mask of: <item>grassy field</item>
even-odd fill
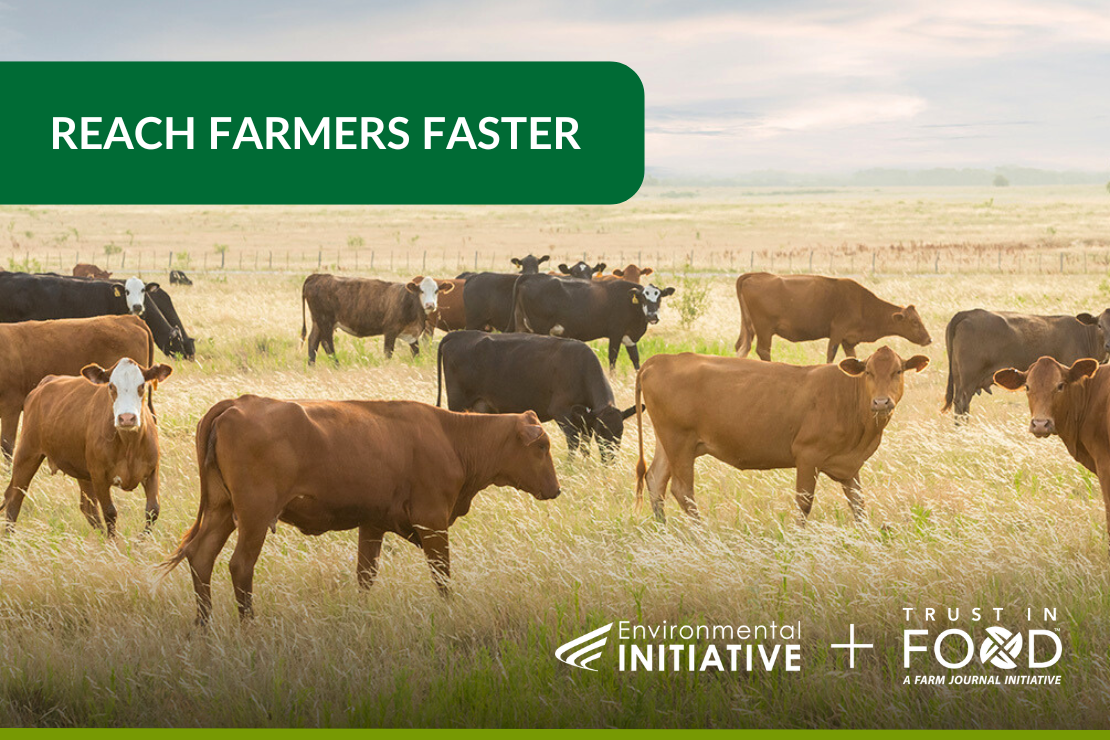
[[[151,538],[142,538],[142,495],[117,492],[121,532],[114,542],[90,530],[79,512],[76,483],[39,471],[16,531],[0,543],[0,725],[880,727],[1105,727],[1110,725],[1110,585],[1105,517],[1096,479],[1070,458],[1059,441],[1032,438],[1024,396],[1001,391],[974,399],[972,424],[959,429],[941,411],[947,366],[942,329],[955,311],[978,306],[1048,313],[1099,312],[1110,304],[1105,274],[859,276],[882,297],[918,306],[935,342],[923,350],[896,338],[889,343],[900,354],[927,353],[933,365],[907,381],[907,392],[862,478],[871,525],[855,528],[840,487],[822,478],[808,528],[794,526],[793,471],[741,472],[701,457],[695,484],[705,530],[691,529],[672,499],[665,527],[634,503],[636,431],[629,430],[614,466],[567,456],[564,442],[551,425],[563,496],[546,503],[509,489],[488,489],[451,531],[454,596],[439,598],[420,550],[387,536],[380,579],[369,593],[356,588],[354,532],[309,538],[284,525],[267,540],[255,577],[257,620],[239,628],[226,566],[235,535],[216,566],[213,627],[205,634],[193,630],[194,596],[184,567],[161,582],[155,569],[196,516],[198,485],[191,438],[197,421],[215,401],[247,392],[283,397],[435,399],[434,353],[385,362],[380,340],[338,336],[339,363],[307,368],[300,342],[300,274],[198,274],[195,287],[173,289],[174,302],[198,345],[197,363],[180,362],[157,394],[162,438],[162,515]],[[538,252],[549,245],[603,256],[658,239],[662,249],[688,251],[696,241],[831,248],[841,243],[1067,243],[1103,244],[1110,203],[1104,189],[931,191],[797,195],[721,193],[678,198],[654,194],[611,208],[342,209],[258,208],[1,208],[0,221],[33,258],[56,251],[46,236],[74,228],[88,244],[124,239],[199,252],[215,243],[293,249],[361,233],[369,243],[420,233],[420,242],[467,238],[499,253]],[[1058,687],[905,687],[902,663],[902,629],[947,627],[906,620],[903,607],[1019,610],[1056,608],[1064,650]],[[556,646],[615,619],[647,623],[802,623],[802,672],[723,674],[586,672],[555,661]],[[641,355],[690,350],[730,355],[740,326],[731,274],[694,278],[664,271],[659,280],[680,289],[641,344]],[[794,363],[820,363],[825,345],[775,342],[774,358]],[[844,641],[853,622],[857,636],[877,647],[858,654],[855,670],[829,643]],[[680,296],[708,289],[706,308],[684,329],[678,321]],[[612,380],[619,405],[631,405],[634,374],[624,356]],[[999,222],[983,223],[972,206],[993,195]],[[989,675],[975,660],[963,673]]]

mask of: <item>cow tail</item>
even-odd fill
[[[946,351],[948,355],[948,373],[945,400],[945,404],[942,408],[942,413],[948,412],[952,407],[954,400],[954,381],[953,342],[956,329],[961,322],[967,317],[968,312],[959,312],[951,319],[946,328]]]
[[[642,385],[641,380],[643,367],[637,372],[635,385],[634,402],[636,412],[639,449],[639,456],[636,468],[636,504],[638,508],[643,505],[643,490],[647,469],[644,452],[643,431],[642,417],[643,413],[643,406],[641,402]]]
[[[751,349],[752,342],[755,332],[753,323],[742,291],[743,283],[750,274],[744,274],[737,278],[736,289],[741,315],[741,330],[735,346],[735,350],[737,355],[744,357],[748,355]]]
[[[307,334],[306,307],[307,298],[302,288],[302,319],[301,342],[301,346],[303,347]]]
[[[230,496],[220,473],[216,456],[216,431],[215,424],[219,417],[233,402],[225,401],[213,407],[202,419],[198,425],[196,437],[196,448],[200,479],[200,499],[196,520],[185,534],[173,554],[158,566],[163,572],[164,577],[191,554],[191,546],[199,534],[211,497],[210,480],[214,477],[222,494]]]
[[[446,335],[440,342],[437,348],[437,393],[436,406],[441,408],[442,394],[442,373],[443,359],[442,357],[444,344],[446,343],[449,335]]]

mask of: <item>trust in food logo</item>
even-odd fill
[[[1056,608],[1033,609],[975,608],[961,612],[960,608],[927,608],[922,611],[911,607],[904,607],[906,622],[919,620],[931,627],[934,622],[942,629],[903,629],[903,667],[908,671],[925,671],[904,676],[902,684],[913,685],[1060,685],[1062,676],[1048,672],[1063,658],[1063,642],[1058,633],[1060,627],[1043,628],[1056,621]],[[1008,623],[981,627],[992,616],[994,621]],[[1032,627],[1035,617],[1040,617],[1041,626]],[[1014,625],[1024,621],[1024,628]]]

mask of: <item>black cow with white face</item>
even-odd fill
[[[662,299],[674,293],[674,288],[661,289],[653,285],[641,286],[624,280],[600,281],[542,275],[519,277],[514,287],[511,331],[535,333],[588,341],[608,338],[610,371],[614,369],[623,343],[635,369],[639,368],[638,342],[650,324],[658,323]]]
[[[566,436],[568,447],[572,453],[580,447],[588,455],[590,438],[596,438],[602,462],[610,463],[623,435],[624,421],[635,412],[635,407],[623,410],[616,407],[612,389],[593,350],[588,345],[576,340],[527,334],[493,334],[477,331],[455,331],[447,334],[439,345],[437,367],[437,405],[441,405],[444,383],[447,390],[448,407],[452,410],[485,413],[521,413],[530,410],[536,413],[541,422],[554,420]]]

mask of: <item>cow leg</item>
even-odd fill
[[[111,496],[111,485],[105,482],[95,481],[92,484],[93,491],[101,509],[105,523],[106,533],[109,538],[114,537],[118,513]]]
[[[661,523],[665,523],[665,517],[663,503],[667,487],[671,477],[669,461],[660,443],[657,440],[652,462],[646,474],[646,481],[654,517]]]
[[[847,357],[856,358],[856,343],[851,343],[845,340],[840,343],[844,352]]]
[[[817,467],[811,464],[799,462],[796,472],[796,500],[800,510],[799,524],[804,526],[813,505],[818,471]]]
[[[419,356],[420,350],[419,344],[420,342],[419,337],[408,343],[411,351],[413,357]]]
[[[321,340],[326,353],[330,356],[333,361],[338,364],[334,342],[334,334],[335,330],[334,326],[330,326],[323,334]]]
[[[956,426],[961,426],[967,423],[969,419],[970,403],[973,393],[970,389],[959,387],[954,396],[954,418]]]
[[[621,344],[621,338],[616,338],[614,339],[610,339],[608,352],[609,366],[610,374],[614,371],[619,356]]]
[[[359,527],[358,544],[357,578],[359,586],[364,589],[370,589],[378,573],[380,555],[384,533],[381,529],[365,524]]]
[[[696,521],[701,521],[697,506],[694,500],[694,456],[692,451],[683,451],[671,464],[671,492],[687,515]]]
[[[255,566],[265,540],[271,519],[264,521],[253,518],[239,517],[239,537],[229,563],[229,568],[237,602],[241,621],[245,621],[253,617],[253,575]]]
[[[36,452],[32,453],[24,449],[17,449],[13,463],[12,478],[5,492],[3,501],[0,506],[5,512],[9,531],[13,528],[18,516],[30,482],[46,457]]]
[[[1095,461],[1095,471],[1098,476],[1107,517],[1106,524],[1108,535],[1110,537],[1110,460],[1106,461]]]
[[[761,332],[757,329],[756,337],[757,341],[756,346],[756,352],[760,359],[764,361],[771,361],[771,347],[774,334],[769,330]]]
[[[0,449],[5,459],[10,461],[12,457],[18,424],[22,408],[21,403],[2,407],[0,411]]]
[[[640,362],[637,345],[634,343],[629,345],[625,345],[626,351],[633,365],[634,369],[638,371],[640,367]]]
[[[205,511],[198,534],[189,545],[188,559],[197,601],[197,611],[196,624],[201,627],[208,623],[211,612],[211,579],[216,559],[235,528],[232,506],[223,506]]]
[[[441,595],[445,597],[449,595],[449,586],[450,568],[448,538],[446,524],[442,528],[424,527],[418,527],[420,543],[432,572],[433,579]]]
[[[145,521],[144,534],[149,534],[154,523],[158,518],[160,512],[159,493],[159,470],[157,465],[154,470],[143,483],[144,492],[146,497],[145,510]]]
[[[396,340],[396,335],[387,333],[384,337],[384,354],[387,359],[391,359],[394,352]]]
[[[80,510],[90,525],[93,529],[103,531],[103,526],[100,515],[99,508],[91,481],[82,480],[78,480],[81,494],[80,501]]]
[[[830,336],[826,355],[826,363],[831,363],[834,361],[840,346],[842,340],[835,334]]]
[[[308,363],[311,365],[315,364],[317,353],[321,340],[321,332],[318,324],[314,322],[308,338]]]
[[[572,457],[578,449],[581,438],[581,430],[575,422],[575,417],[564,417],[555,421],[563,432],[566,438],[569,455]],[[583,446],[583,456],[588,455],[588,447]]]
[[[860,480],[858,472],[850,478],[845,480],[839,481],[843,488],[844,493],[848,500],[855,520],[857,524],[865,523],[866,519],[865,509]]]

